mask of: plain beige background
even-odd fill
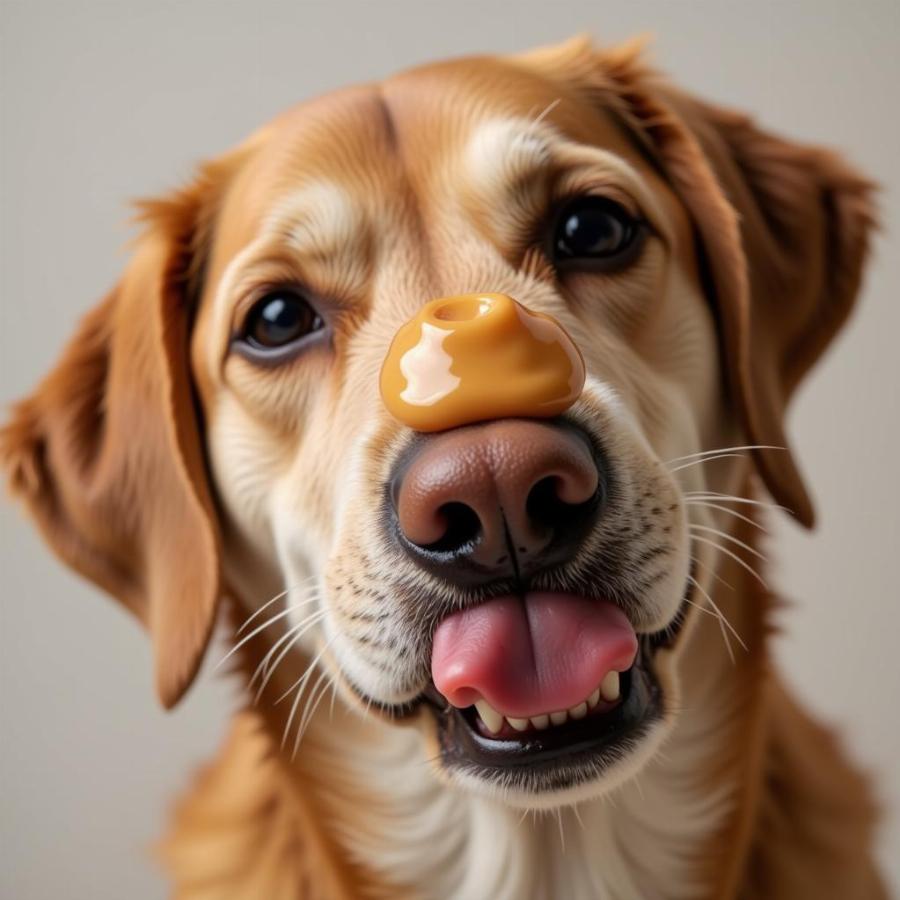
[[[900,4],[889,2],[600,2],[330,2],[4,2],[2,6],[2,265],[2,403],[24,393],[51,364],[80,314],[112,283],[124,262],[126,199],[178,184],[200,157],[217,154],[290,103],[329,89],[444,55],[520,49],[587,31],[604,43],[651,30],[658,63],[689,88],[755,113],[779,130],[839,147],[884,184],[884,224],[858,316],[798,398],[792,416],[792,432],[818,500],[821,526],[812,537],[778,521],[770,546],[774,578],[794,604],[784,615],[778,655],[802,698],[842,731],[856,756],[874,773],[892,818],[880,842],[881,857],[900,887],[900,713],[900,597],[895,574],[900,548],[900,481],[898,477],[900,281],[897,241],[900,152]],[[13,509],[2,505],[2,649],[0,895],[17,900],[56,898],[158,898],[166,892],[146,849],[161,827],[165,809],[192,769],[217,746],[238,689],[206,673],[184,704],[168,716],[156,708],[145,636],[126,615],[56,563]]]

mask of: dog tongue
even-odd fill
[[[530,592],[522,597],[504,596],[450,615],[439,624],[434,636],[432,655],[432,675],[436,688],[453,705],[462,709],[483,698],[501,714],[526,717],[573,707],[589,697],[609,670],[624,671],[631,667],[637,651],[637,637],[623,612],[614,604],[568,594]]]

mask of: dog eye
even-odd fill
[[[293,343],[310,334],[323,329],[323,321],[316,311],[304,297],[291,290],[281,289],[267,294],[254,304],[247,317],[241,338],[251,347],[261,350],[274,350]]]
[[[591,268],[609,269],[628,263],[640,243],[639,239],[643,231],[643,222],[635,218],[619,204],[607,198],[586,195],[568,203],[557,216],[550,249],[550,255],[555,264],[562,266],[584,264]]]

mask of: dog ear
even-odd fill
[[[807,528],[814,524],[814,510],[784,433],[785,410],[792,393],[850,315],[858,293],[874,220],[872,199],[873,185],[832,152],[783,139],[757,127],[749,117],[672,92],[670,103],[698,140],[736,217],[746,268],[744,305],[735,292],[718,296],[725,360],[745,360],[732,377],[750,442],[786,450],[755,449],[754,454],[760,472],[776,500],[786,506]],[[717,266],[708,258],[710,272],[734,259],[724,249]],[[703,235],[710,256],[714,251],[712,235]],[[721,274],[714,278],[717,292]]]
[[[761,445],[752,452],[758,469],[772,496],[809,528],[814,522],[813,506],[787,442],[784,427],[785,410],[792,393],[849,315],[858,291],[874,219],[872,197],[874,186],[832,152],[786,140],[757,127],[750,117],[706,103],[676,89],[642,62],[642,40],[599,52],[583,37],[562,44],[529,53],[520,59],[564,83],[576,86],[620,121],[644,153],[656,164],[691,213],[699,239],[704,272],[717,314],[723,364],[732,398],[750,444]]]
[[[759,128],[749,116],[703,102],[674,88],[640,63],[634,46],[600,55],[602,68],[615,90],[616,103],[631,127],[635,127],[693,216],[718,316],[723,358],[731,391],[750,443],[762,447],[753,451],[757,467],[771,494],[809,528],[814,522],[814,510],[784,432],[785,410],[792,393],[848,317],[858,293],[874,220],[872,196],[875,186],[830,151],[787,140]]]
[[[14,407],[10,421],[0,433],[0,456],[13,492],[25,502],[47,541],[62,560],[118,599],[146,625],[153,641],[158,694],[167,708],[181,697],[196,674],[211,631],[220,590],[217,522],[207,480],[198,412],[189,371],[189,285],[196,274],[198,230],[208,216],[209,185],[201,179],[191,188],[146,207],[149,226],[139,240],[132,260],[118,286],[84,319],[57,364],[32,395]]]

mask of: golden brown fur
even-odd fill
[[[519,819],[527,797],[483,796],[441,769],[433,727],[423,712],[405,724],[362,714],[350,680],[387,705],[417,694],[421,648],[379,656],[414,620],[415,591],[391,581],[398,565],[375,540],[376,499],[404,435],[380,410],[374,384],[388,340],[400,323],[430,296],[474,290],[505,291],[558,317],[577,339],[594,379],[574,414],[611,435],[622,465],[654,495],[634,502],[644,513],[665,497],[672,556],[687,567],[687,532],[678,491],[692,487],[762,498],[745,458],[690,470],[683,485],[659,461],[700,450],[750,443],[757,473],[773,498],[809,526],[814,512],[795,461],[785,449],[784,412],[790,396],[850,312],[860,283],[872,220],[871,185],[833,154],[773,137],[745,117],[686,96],[645,67],[633,46],[604,52],[578,41],[506,60],[478,59],[432,66],[301,106],[277,119],[178,193],[143,206],[144,231],[123,281],[85,321],[54,372],[15,410],[1,443],[12,485],[60,558],[127,605],[147,626],[154,643],[160,700],[169,707],[187,690],[204,653],[221,599],[235,628],[286,587],[292,601],[301,575],[314,576],[331,637],[316,629],[268,673],[257,705],[240,712],[222,752],[179,805],[162,852],[180,897],[348,897],[483,896],[883,897],[870,857],[874,812],[868,790],[828,737],[790,699],[768,657],[773,599],[729,553],[695,543],[701,582],[747,646],[731,660],[717,619],[693,610],[674,648],[660,653],[657,673],[669,699],[659,731],[599,789],[550,801],[572,850],[557,847],[555,818]],[[657,233],[637,271],[602,281],[603,308],[587,303],[601,290],[581,275],[563,290],[532,241],[496,211],[533,217],[555,180],[596,183],[649,211]],[[315,350],[298,366],[262,372],[228,352],[230,336],[262,283],[301,279],[306,287],[332,300],[334,358]],[[250,682],[293,620],[280,618],[246,640],[237,656],[242,679]],[[680,598],[667,580],[637,613],[648,632],[666,626]],[[749,522],[694,506],[696,520],[717,526],[752,553],[756,530]],[[308,684],[300,728],[280,696],[316,661],[324,674]],[[324,678],[335,681],[335,710],[309,704]],[[387,632],[371,625],[389,596]],[[489,833],[502,865],[479,851]],[[380,682],[374,673],[387,659],[394,667]],[[594,854],[609,871],[591,869]]]

